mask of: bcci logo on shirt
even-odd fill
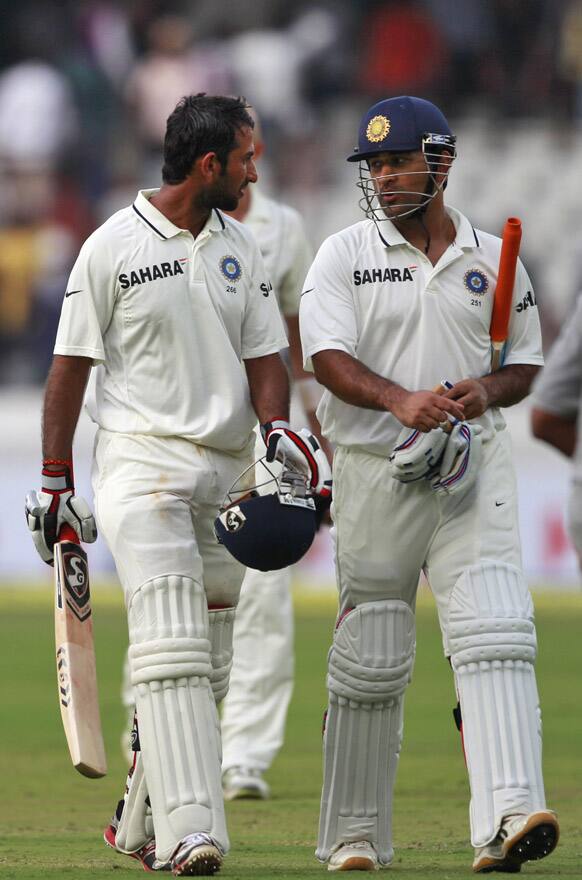
[[[222,258],[220,262],[220,270],[227,280],[234,282],[240,280],[242,273],[242,268],[237,258],[231,255],[227,255]]]
[[[469,269],[464,276],[464,285],[471,294],[479,296],[484,295],[488,289],[489,285],[489,281],[485,273],[478,269]]]

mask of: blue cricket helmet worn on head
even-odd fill
[[[359,179],[356,184],[362,193],[359,203],[366,216],[376,223],[388,220],[392,221],[415,216],[420,220],[434,198],[446,188],[450,168],[456,156],[455,138],[443,113],[431,102],[416,97],[400,96],[379,101],[367,111],[360,123],[358,145],[347,161],[359,163]],[[424,156],[424,166],[411,156],[396,171],[389,159],[391,153],[412,154],[420,151]],[[383,161],[373,163],[382,167],[373,169],[371,159],[385,153]]]
[[[430,143],[454,146],[455,139],[444,115],[440,109],[430,102],[421,98],[408,96],[400,96],[382,100],[371,107],[361,120],[358,137],[358,145],[346,161],[356,162],[382,152],[402,152],[421,150],[426,138],[432,136]]]

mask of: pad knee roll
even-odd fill
[[[349,613],[340,623],[329,656],[328,677],[327,682],[330,693],[357,703],[367,704],[388,702],[402,695],[411,678],[414,659],[414,616],[410,607],[399,599],[361,604]]]
[[[468,568],[461,576],[453,589],[449,605],[447,636],[452,665],[455,670],[471,663],[513,660],[534,663],[537,649],[532,600],[526,583],[521,572],[513,566],[492,562],[485,562]]]

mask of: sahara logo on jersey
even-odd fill
[[[473,268],[467,271],[464,275],[464,283],[468,291],[472,294],[479,296],[483,295],[487,292],[489,285],[489,280],[486,274],[482,270]]]
[[[530,307],[535,307],[537,304],[535,296],[530,289],[525,295],[521,301],[517,305],[515,310],[519,313],[526,310]]]
[[[118,279],[121,288],[124,289],[156,280],[185,274],[184,269],[182,264],[186,262],[188,258],[185,258],[171,262],[166,262],[120,274]]]
[[[354,286],[359,286],[363,284],[377,282],[401,282],[413,280],[413,274],[416,270],[418,266],[413,265],[402,269],[398,268],[388,268],[390,267],[359,270],[354,270],[353,275]]]

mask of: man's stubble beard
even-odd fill
[[[226,191],[222,182],[216,184],[210,189],[200,195],[199,204],[209,211],[216,208],[225,211],[234,211],[238,206],[239,200],[239,196]]]

